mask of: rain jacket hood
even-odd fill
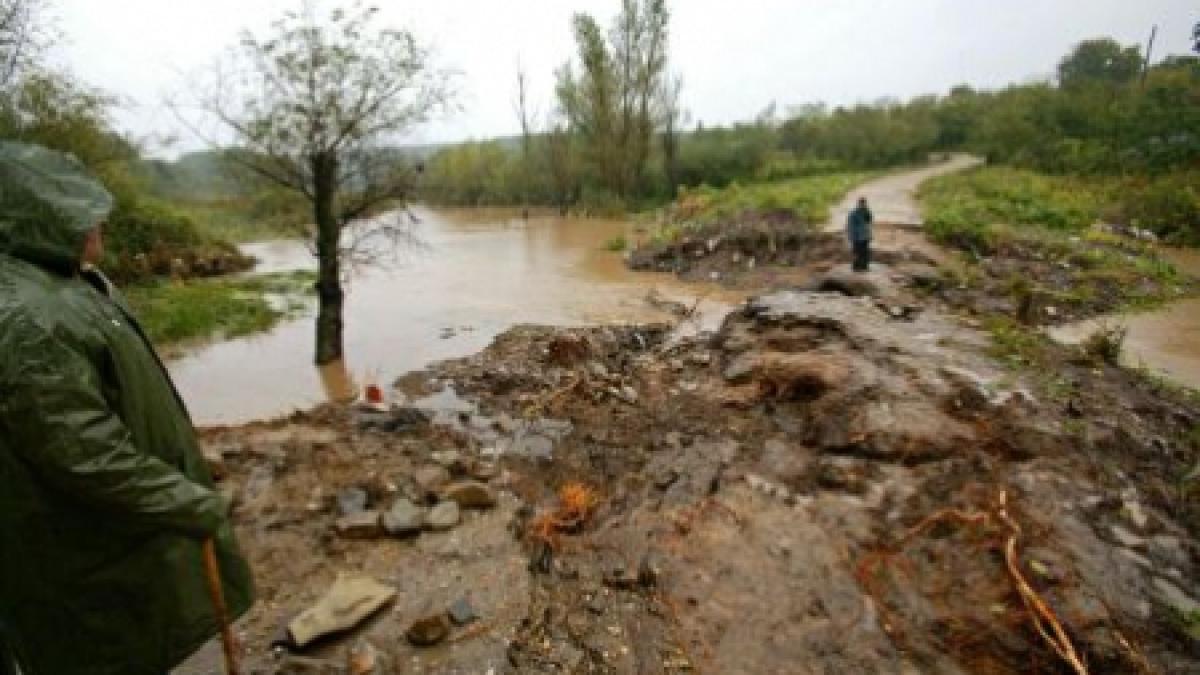
[[[85,234],[107,215],[112,199],[71,156],[3,142],[0,146],[0,675],[10,675],[14,659],[24,675],[162,675],[211,638],[217,630],[202,559],[202,541],[214,539],[227,603],[233,618],[247,611],[252,601],[251,573],[236,545],[225,500],[217,494],[186,408],[140,326],[116,289],[97,271],[79,265]]]
[[[112,208],[113,198],[99,182],[87,174],[82,164],[71,155],[35,146],[11,142],[0,142],[0,251],[27,261],[61,270],[73,269],[78,266],[87,234],[107,217]]]

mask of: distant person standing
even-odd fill
[[[850,212],[847,221],[847,233],[853,252],[853,258],[852,269],[857,272],[865,272],[869,270],[871,255],[872,224],[873,217],[865,198],[859,197],[856,208]]]

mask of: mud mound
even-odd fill
[[[294,672],[300,666],[340,667],[356,641],[365,640],[404,672],[619,673],[736,672],[1057,673],[1070,671],[1033,622],[1018,576],[1047,607],[1090,672],[1197,672],[1200,652],[1187,627],[1200,574],[1192,501],[1167,487],[1197,456],[1183,441],[1200,409],[1138,388],[1123,371],[1079,369],[1070,417],[1061,402],[985,356],[986,336],[956,319],[928,310],[901,319],[872,298],[790,290],[761,296],[728,316],[717,333],[678,339],[664,326],[560,329],[522,325],[479,353],[404,378],[408,407],[430,406],[427,424],[376,426],[373,413],[326,409],[271,425],[213,431],[205,441],[226,465],[225,488],[238,497],[235,515],[264,596],[243,627],[256,672]],[[329,581],[346,570],[369,574],[399,589],[395,605],[347,637],[288,654],[267,651],[276,626],[314,600]],[[352,539],[337,535],[339,492],[354,486],[368,495],[367,508],[424,507],[445,480],[472,480],[499,505],[463,515],[461,524],[407,538]],[[403,638],[406,628],[466,596],[479,621],[439,632],[440,644],[417,648]]]

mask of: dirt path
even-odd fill
[[[874,214],[877,223],[900,225],[921,225],[923,221],[920,208],[915,198],[917,188],[928,179],[978,166],[982,163],[981,159],[967,155],[954,155],[944,162],[903,172],[890,174],[864,184],[850,192],[831,212],[831,220],[824,226],[827,231],[839,231],[844,227],[846,218],[860,197],[866,197]]]

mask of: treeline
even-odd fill
[[[180,262],[197,273],[217,273],[242,263],[232,247],[203,233],[193,220],[166,200],[151,195],[143,170],[139,146],[116,130],[109,115],[118,100],[51,65],[44,55],[52,33],[47,12],[49,3],[44,0],[0,0],[0,139],[34,143],[73,154],[103,182],[116,200],[105,230],[107,257],[104,267],[109,274],[123,282],[180,271]]]
[[[1016,85],[992,92],[960,85],[946,94],[841,107],[812,104],[779,111],[772,105],[753,121],[728,127],[696,127],[682,134],[678,82],[661,75],[657,96],[647,108],[640,101],[631,109],[651,111],[635,128],[643,140],[631,154],[643,161],[625,173],[616,172],[605,152],[606,106],[593,104],[588,114],[577,114],[579,96],[609,100],[604,80],[571,78],[569,67],[560,71],[559,109],[551,133],[533,133],[523,141],[484,141],[446,147],[427,163],[422,194],[430,201],[460,204],[550,204],[591,209],[641,205],[671,198],[679,187],[777,179],[835,170],[877,168],[922,161],[932,152],[968,151],[991,161],[1056,174],[1140,177],[1130,185],[1161,201],[1170,194],[1172,218],[1200,212],[1194,172],[1200,164],[1200,59],[1190,56],[1170,58],[1143,71],[1142,51],[1105,38],[1082,42],[1059,62],[1055,81]],[[579,67],[588,74],[595,64],[609,64],[600,39],[576,19]],[[1162,210],[1139,203],[1135,210],[1152,220],[1169,216],[1145,213]],[[630,21],[622,14],[611,34]],[[625,14],[641,6],[627,0]],[[563,81],[570,96],[562,97]]]

